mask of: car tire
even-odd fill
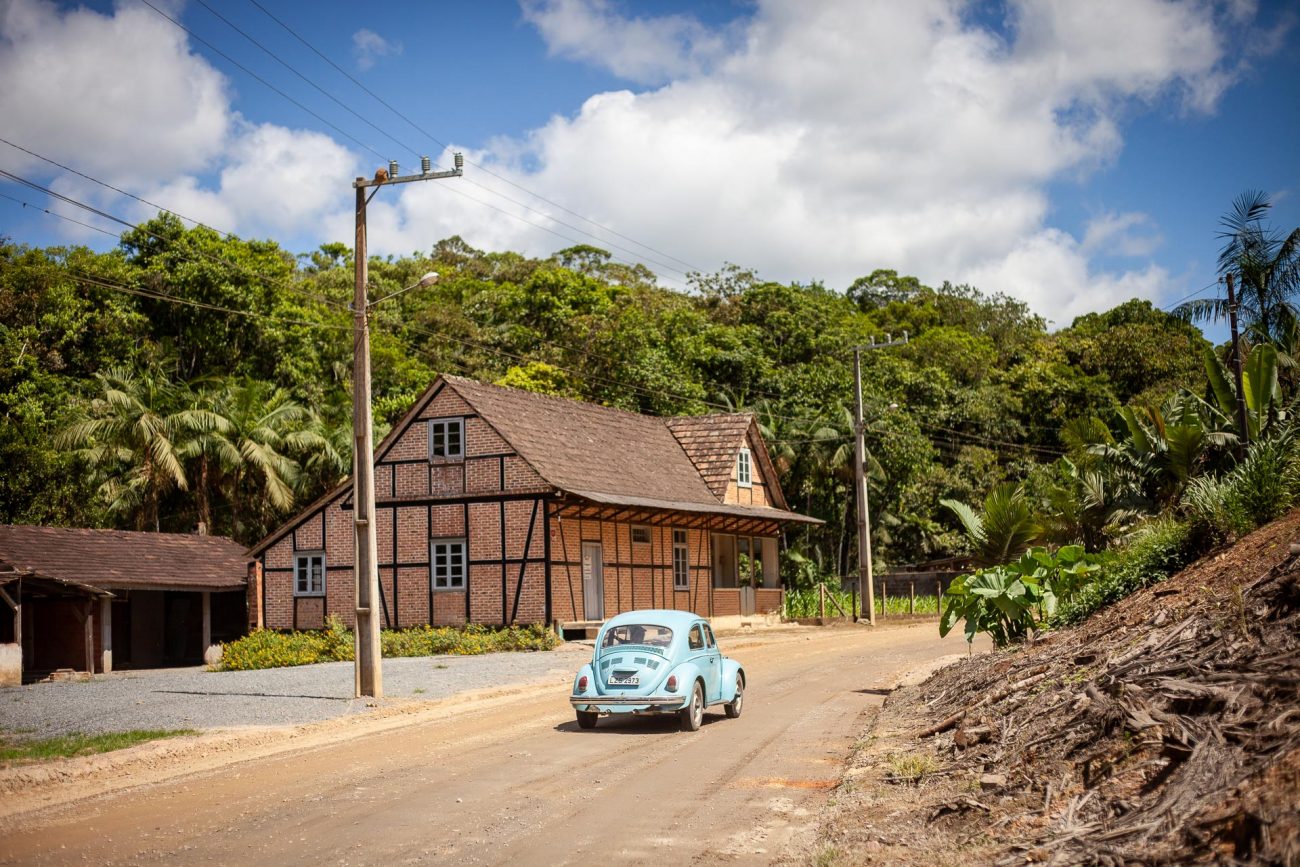
[[[732,701],[724,705],[724,710],[727,717],[732,719],[740,717],[743,707],[743,703],[745,682],[743,674],[737,674],[735,692],[734,697]]]
[[[682,731],[693,732],[698,730],[702,724],[704,709],[704,696],[702,684],[697,680],[694,685],[690,702],[687,706],[680,711],[680,721]]]
[[[595,728],[599,717],[599,713],[587,711],[576,711],[576,717],[579,728],[587,730]]]

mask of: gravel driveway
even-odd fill
[[[354,699],[354,666],[350,661],[257,671],[212,673],[201,667],[112,673],[83,681],[42,683],[0,689],[0,730],[42,736],[79,732],[102,732],[141,729],[211,728],[290,725],[319,721],[365,711],[374,703],[369,699]],[[568,643],[553,651],[383,659],[384,705],[442,698],[459,692],[534,681],[549,676],[572,675],[591,652],[590,645]]]

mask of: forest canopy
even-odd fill
[[[944,500],[979,504],[1005,482],[1018,487],[1040,532],[1072,497],[1080,520],[1051,530],[1061,540],[1100,546],[1115,529],[1114,514],[1087,519],[1085,475],[1103,449],[1122,450],[1135,424],[1151,422],[1171,400],[1214,401],[1205,353],[1213,352],[1196,327],[1139,299],[1082,318],[1055,332],[1021,301],[966,285],[925,286],[913,277],[877,269],[843,288],[770,282],[739,266],[692,276],[690,292],[662,288],[647,269],[617,263],[606,251],[583,245],[543,258],[477,250],[454,236],[426,251],[370,262],[373,299],[414,285],[428,270],[441,273],[438,283],[399,294],[375,307],[372,337],[375,420],[380,436],[437,374],[445,372],[662,416],[742,409],[757,413],[791,507],[827,521],[784,540],[799,562],[825,575],[853,570],[852,432],[852,347],[908,332],[907,346],[862,353],[875,562],[882,567],[971,552],[974,544]],[[227,237],[164,214],[126,234],[111,252],[0,241],[0,522],[192,531],[197,525],[251,543],[350,472],[351,251],[337,243],[297,257],[271,242]],[[1144,475],[1124,491],[1126,509],[1156,509],[1168,491]],[[1209,445],[1194,460],[1220,460]]]

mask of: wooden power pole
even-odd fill
[[[1240,432],[1239,457],[1243,458],[1250,442],[1247,412],[1243,381],[1243,360],[1241,356],[1238,326],[1238,305],[1234,282],[1235,275],[1229,271],[1225,276],[1227,292],[1231,345],[1236,392],[1236,411]]]
[[[368,315],[369,306],[366,208],[370,197],[366,193],[367,188],[394,184],[462,176],[463,157],[457,152],[453,171],[431,172],[428,157],[422,158],[422,171],[419,175],[397,176],[397,163],[391,162],[387,171],[381,170],[372,181],[358,176],[353,185],[356,192],[355,277],[353,308],[354,316],[353,415],[354,441],[354,491],[353,496],[355,539],[354,571],[356,600],[355,659],[355,697],[382,697],[382,670],[380,660],[380,622],[378,610],[380,603],[374,506],[375,494],[373,471],[373,432],[371,402]]]
[[[874,599],[874,581],[871,546],[868,485],[865,470],[866,447],[861,368],[861,353],[863,348],[877,349],[906,344],[908,339],[906,331],[901,340],[895,341],[887,334],[885,343],[875,343],[874,337],[868,347],[854,347],[855,415],[854,419],[855,441],[855,490],[857,506],[857,523],[859,570],[859,579],[863,600],[869,623],[874,626],[876,622]]]

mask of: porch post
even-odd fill
[[[101,657],[101,666],[103,673],[111,673],[113,669],[112,638],[112,598],[106,597],[101,599],[100,604]]]

